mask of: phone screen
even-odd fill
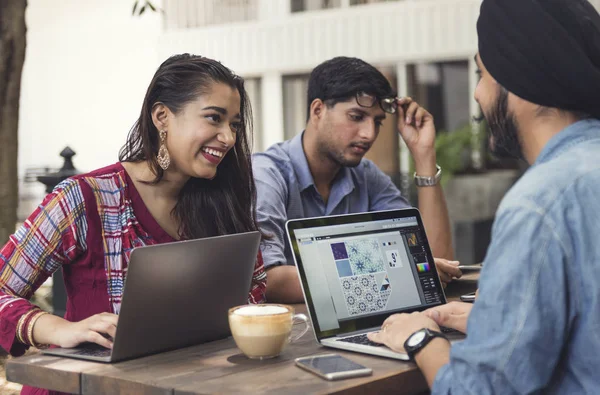
[[[340,355],[327,355],[323,356],[317,356],[300,360],[297,362],[318,371],[324,374],[352,371],[360,369],[365,369],[365,366],[359,364],[347,359]]]

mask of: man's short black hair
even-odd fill
[[[317,98],[326,103],[329,108],[340,102],[346,102],[358,92],[364,92],[380,98],[397,96],[389,82],[381,72],[371,65],[358,58],[346,57],[335,57],[320,64],[311,72],[308,84],[307,107],[307,121],[310,117],[310,107],[312,102]]]

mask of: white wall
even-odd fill
[[[86,171],[116,162],[119,148],[125,141],[127,133],[138,115],[146,89],[154,72],[160,63],[157,54],[158,37],[162,32],[161,14],[146,12],[140,18],[130,15],[134,0],[29,0],[26,16],[27,30],[27,47],[22,83],[19,134],[20,138],[19,167],[21,176],[28,166],[60,166],[62,162],[58,154],[68,144],[77,154],[74,159],[77,168]]]
[[[145,92],[154,72],[160,63],[157,53],[158,36],[162,33],[161,14],[146,12],[140,17],[133,17],[131,13],[134,0],[29,0],[26,14],[27,32],[27,44],[21,91],[19,131],[19,173],[21,179],[27,168],[49,166],[59,168],[63,161],[58,155],[65,146],[70,146],[77,154],[74,158],[75,166],[81,171],[89,171],[116,162],[119,150],[139,113]],[[20,183],[20,220],[30,213],[44,195],[44,187],[40,183]],[[160,5],[160,0],[153,3]]]
[[[419,0],[415,1],[396,1],[338,9],[302,12],[272,20],[240,22],[228,25],[217,25],[191,29],[175,29],[167,31],[160,39],[159,48],[160,54],[186,50],[218,59],[241,75],[254,76],[270,72],[285,74],[300,74],[308,72],[322,61],[338,55],[356,56],[377,65],[393,65],[400,63],[463,59],[473,56],[477,49],[476,25],[481,0]]]

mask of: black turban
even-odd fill
[[[477,23],[480,59],[493,78],[509,91],[526,100],[539,105],[584,113],[600,119],[600,16],[593,6],[586,0],[483,0],[479,19]]]

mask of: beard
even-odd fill
[[[347,158],[341,150],[330,149],[326,153],[327,157],[333,162],[342,167],[349,167],[351,168],[356,167],[362,162],[363,156],[356,158],[357,157],[351,158]]]
[[[362,144],[355,143],[351,143],[349,147],[341,147],[336,139],[335,126],[329,123],[326,123],[320,133],[318,145],[318,150],[320,156],[341,167],[351,167],[349,168],[357,167],[361,162],[364,156],[364,155],[359,156],[348,154],[345,151],[354,145],[358,145],[364,147],[368,152],[370,146],[366,147]]]
[[[509,158],[524,159],[518,132],[519,132],[517,123],[513,114],[508,111],[508,91],[501,87],[491,111],[487,113],[482,111],[487,122],[490,132],[490,150],[496,156],[502,158]]]

